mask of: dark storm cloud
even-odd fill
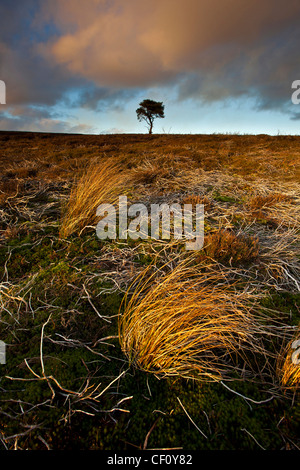
[[[300,7],[299,1],[288,0],[284,4],[277,0],[213,0],[209,2],[201,0],[152,0],[145,1],[131,0],[125,3],[120,0],[110,1],[90,0],[88,11],[83,14],[82,3],[78,1],[59,0],[46,3],[44,7],[48,14],[66,33],[42,46],[41,51],[46,57],[51,58],[74,73],[92,80],[100,86],[131,87],[165,84],[176,77],[186,76],[181,82],[180,97],[199,97],[210,100],[247,93],[259,92],[263,107],[275,106],[288,96],[286,91],[292,81],[300,75],[298,59]]]
[[[221,45],[208,51],[209,58],[205,60],[201,70],[183,76],[179,83],[179,98],[182,99],[199,97],[205,101],[213,101],[244,96],[254,97],[257,110],[284,110],[290,108],[291,100],[291,83],[300,76],[300,63],[298,59],[298,51],[300,43],[300,31],[297,25],[291,24],[287,29],[274,36],[265,38],[264,42],[257,40],[252,42],[250,47],[242,52],[237,44]]]
[[[73,127],[65,120],[55,114],[51,108],[61,101],[70,90],[79,88],[87,83],[86,79],[74,75],[64,68],[51,63],[38,53],[37,46],[41,41],[47,41],[50,34],[57,33],[57,29],[54,24],[42,23],[38,20],[40,10],[43,2],[38,0],[15,0],[14,4],[10,1],[2,0],[0,4],[0,77],[6,84],[6,100],[7,106],[1,107],[0,111],[6,111],[0,114],[0,129],[9,130],[35,130],[55,132],[70,132]],[[90,126],[82,127],[91,131]],[[79,124],[78,132],[82,126]]]

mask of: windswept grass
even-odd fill
[[[102,203],[112,203],[116,202],[126,179],[125,172],[122,172],[120,165],[113,159],[102,160],[104,161],[91,162],[86,171],[75,186],[71,192],[67,207],[61,223],[60,236],[65,238],[75,232],[79,232],[89,225],[95,223],[97,207]]]
[[[120,316],[119,329],[119,337],[121,346],[130,363],[143,370],[161,376],[178,376],[209,381],[218,381],[233,378],[246,378],[257,374],[256,366],[259,362],[261,372],[266,366],[271,353],[264,345],[263,339],[272,336],[272,325],[262,321],[262,316],[250,308],[256,297],[245,291],[238,291],[228,286],[220,273],[205,274],[183,262],[167,275],[157,278],[154,273],[148,277],[149,267],[142,275],[138,285],[129,300],[124,302],[124,313]]]

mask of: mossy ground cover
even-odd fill
[[[78,236],[60,237],[60,225],[71,188],[91,157],[117,156],[121,164],[137,176],[130,187],[131,197],[147,203],[155,198],[183,197],[189,194],[198,194],[210,201],[205,222],[206,235],[211,237],[221,229],[251,237],[258,235],[259,248],[253,257],[236,243],[231,256],[214,248],[203,252],[198,262],[202,270],[214,263],[232,275],[232,281],[251,286],[263,297],[259,300],[261,307],[281,312],[284,322],[294,327],[299,324],[300,293],[297,289],[297,237],[289,248],[276,249],[269,260],[268,248],[281,233],[277,226],[268,226],[268,217],[256,218],[244,209],[257,189],[258,173],[273,183],[285,173],[286,193],[296,198],[300,140],[292,137],[244,136],[71,136],[1,133],[0,275],[1,279],[1,306],[0,339],[6,343],[6,364],[0,364],[0,442],[3,449],[75,449],[118,450],[172,448],[188,450],[257,450],[298,449],[300,444],[300,409],[297,390],[281,389],[275,378],[273,389],[258,381],[243,381],[238,377],[229,383],[208,383],[174,377],[159,378],[130,366],[121,349],[118,338],[118,314],[124,294],[137,275],[152,262],[159,268],[185,255],[182,247],[144,241],[100,241],[91,227]],[[296,202],[292,198],[289,209],[280,213],[284,226],[286,214],[295,214]],[[193,179],[185,161],[191,161],[199,179]],[[260,182],[262,192],[269,189]]]

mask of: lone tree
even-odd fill
[[[136,111],[138,120],[140,121],[145,120],[147,124],[149,127],[149,134],[152,134],[153,124],[155,118],[164,118],[164,106],[162,102],[157,102],[149,99],[145,99],[139,104],[140,106]]]

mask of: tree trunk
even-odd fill
[[[153,121],[151,119],[150,121],[149,134],[152,134],[153,125]]]

